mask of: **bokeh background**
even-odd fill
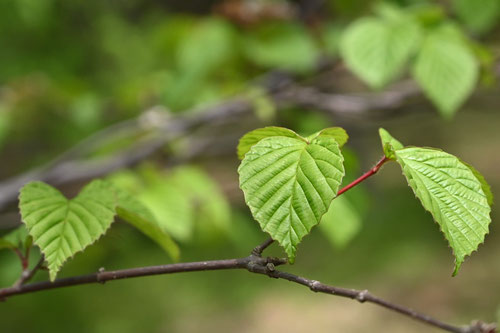
[[[497,196],[500,189],[500,89],[497,81],[500,28],[497,15],[469,19],[454,1],[397,0],[388,3],[404,10],[423,9],[432,25],[453,21],[475,45],[482,71],[472,94],[452,117],[445,117],[413,84],[406,69],[386,87],[372,90],[347,67],[338,49],[342,33],[354,21],[373,15],[378,2],[361,0],[261,1],[198,1],[108,0],[104,1],[0,0],[0,176],[0,229],[3,234],[20,223],[15,194],[21,184],[32,176],[44,178],[71,197],[92,177],[106,177],[134,193],[150,207],[180,245],[182,262],[246,256],[252,248],[266,238],[251,217],[238,187],[236,145],[241,134],[264,125],[283,125],[306,135],[328,126],[343,126],[351,136],[346,148],[347,182],[371,167],[382,155],[377,128],[384,127],[405,144],[438,147],[462,158],[482,172]],[[151,277],[49,291],[15,297],[0,304],[0,332],[277,332],[434,332],[431,328],[371,305],[313,293],[300,286],[238,271],[222,271]],[[450,322],[464,324],[474,319],[497,322],[500,310],[500,255],[499,212],[493,207],[491,230],[484,245],[465,262],[458,276],[452,278],[453,256],[437,226],[415,198],[396,164],[388,164],[375,176],[347,194],[332,227],[316,228],[300,245],[296,264],[285,269],[333,285],[363,289]],[[158,245],[126,224],[116,221],[105,236],[64,265],[60,277],[111,269],[168,263],[172,260]],[[12,252],[0,251],[0,286],[10,286],[20,274],[19,260]],[[234,112],[230,101],[236,98],[247,104]],[[283,256],[279,247],[273,244],[268,253]],[[38,273],[36,280],[48,279],[46,272]],[[39,253],[35,250],[31,258],[34,263]],[[188,126],[190,119],[203,120]],[[220,105],[226,106],[227,112],[220,113]]]

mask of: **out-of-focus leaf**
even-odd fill
[[[23,223],[22,225],[0,238],[0,248],[16,248],[26,250],[32,246],[32,237],[30,236],[26,227]]]
[[[183,39],[178,47],[177,56],[177,64],[179,69],[183,75],[193,75],[197,76],[204,75],[211,71],[219,69],[224,63],[228,61],[235,52],[235,47],[233,44],[233,32],[231,26],[222,20],[213,19],[206,19],[196,24],[192,31]]]
[[[53,281],[64,262],[76,253],[81,251],[94,242],[107,231],[113,221],[115,215],[116,199],[105,182],[99,180],[95,180],[85,186],[82,190],[74,199],[68,200],[56,189],[42,182],[33,182],[26,185],[20,190],[20,208],[22,219],[26,225],[30,234],[33,238],[35,244],[39,246],[47,261],[51,280]]]
[[[402,16],[396,19],[363,18],[355,22],[347,28],[342,37],[341,46],[341,52],[343,57],[350,69],[371,86],[375,88],[380,88],[398,76],[409,58],[413,53],[418,45],[420,37],[420,33],[419,26],[410,17]]]
[[[268,68],[277,68],[301,73],[312,70],[315,66],[319,55],[317,47],[313,40],[306,30],[300,25],[288,23],[273,23],[273,24],[262,26],[256,31],[252,31],[252,34],[246,39],[244,48],[247,58],[251,61],[261,66]]]
[[[335,247],[342,248],[346,246],[358,233],[361,228],[361,217],[356,208],[345,196],[340,196],[333,200],[330,207],[321,220],[319,226],[320,230],[324,233],[327,238]]]
[[[300,242],[320,220],[327,211],[333,198],[335,197],[344,174],[343,158],[336,140],[328,136],[319,136],[308,144],[304,139],[280,136],[263,139],[253,146],[242,161],[238,170],[240,177],[240,186],[244,193],[246,202],[263,231],[268,232],[285,250],[291,263],[294,262],[297,246]]]
[[[133,196],[109,182],[108,183],[110,190],[115,193],[117,200],[117,204],[116,211],[119,217],[133,226],[160,245],[174,261],[178,261],[180,251],[176,243],[172,239],[166,231],[167,230],[162,229],[149,209]]]
[[[453,26],[444,26],[431,33],[425,40],[413,68],[413,75],[427,96],[436,106],[444,118],[450,119],[467,98],[472,92],[477,81],[478,75],[478,64],[473,54],[461,39],[460,34]]]
[[[472,32],[482,33],[487,31],[494,27],[499,22],[500,12],[500,1],[496,0],[483,0],[479,1],[475,0],[454,0],[453,2],[454,8],[458,16]]]

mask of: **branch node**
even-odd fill
[[[105,268],[104,267],[100,267],[98,270],[96,277],[97,282],[101,284],[105,284],[106,281],[101,279],[101,274],[105,272]]]
[[[497,325],[493,323],[487,323],[480,321],[473,321],[470,326],[467,327],[465,331],[467,333],[493,333],[497,332]]]
[[[367,290],[362,290],[364,291],[360,291],[356,296],[355,299],[361,303],[364,303],[366,300],[366,298],[369,293],[369,291]]]
[[[266,268],[268,272],[274,272],[275,270],[275,266],[272,262],[268,262],[266,265]]]
[[[311,280],[310,284],[309,282],[309,287],[311,291],[317,292],[319,291],[319,287],[323,284],[322,283],[316,280]]]

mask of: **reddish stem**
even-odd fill
[[[375,166],[364,174],[355,180],[338,191],[337,196],[339,196],[360,183],[371,176],[377,173],[383,164],[389,161],[391,159],[389,159],[385,156],[380,160],[379,160]]]

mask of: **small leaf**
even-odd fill
[[[119,217],[133,226],[160,245],[170,256],[174,261],[178,261],[180,252],[179,248],[166,231],[162,229],[149,209],[127,192],[118,188],[110,183],[108,183],[112,191],[114,191],[117,197],[117,204],[116,211]]]
[[[453,251],[456,259],[454,274],[455,276],[466,256],[470,255],[484,241],[484,237],[488,232],[488,226],[491,221],[488,200],[481,183],[467,165],[461,162],[457,157],[442,151],[426,148],[408,147],[395,152],[396,159],[401,166],[410,186],[426,210],[431,213],[443,232]]]
[[[15,249],[18,247],[15,244],[9,241],[4,238],[0,238],[0,249]]]
[[[412,19],[402,16],[397,19],[364,18],[354,22],[343,34],[341,42],[341,53],[349,68],[372,87],[379,88],[385,85],[400,74],[405,64],[416,48],[420,38],[420,32],[419,27]]]
[[[330,206],[331,202],[336,195],[344,173],[343,158],[336,140],[328,136],[319,136],[309,143],[302,138],[280,137],[270,137],[260,140],[245,156],[238,170],[240,177],[240,186],[244,193],[246,202],[255,218],[265,232],[269,233],[273,239],[277,240],[287,253],[290,263],[294,262],[297,246],[303,237],[309,233],[313,226],[317,225]]]
[[[26,225],[30,234],[33,238],[35,244],[39,246],[47,261],[51,280],[53,281],[64,262],[75,254],[94,242],[105,233],[113,221],[115,213],[115,197],[103,181],[96,180],[85,186],[82,190],[74,199],[68,200],[56,189],[42,182],[33,182],[26,185],[20,190],[20,208],[22,219]]]
[[[395,151],[404,148],[403,144],[399,141],[390,135],[385,129],[381,128],[380,127],[379,132],[385,156],[391,160],[395,160]]]
[[[2,237],[3,240],[8,243],[14,246],[10,248],[15,248],[20,249],[25,251],[32,246],[32,238],[29,234],[24,223],[18,227]]]
[[[339,127],[330,127],[317,132],[312,135],[307,137],[307,139],[309,142],[320,136],[326,136],[334,138],[337,142],[340,148],[343,147],[348,140],[348,136],[346,132],[343,128]]]
[[[472,32],[482,33],[487,31],[494,27],[498,22],[500,11],[500,0],[482,0],[479,2],[476,0],[454,0],[454,8],[458,16]]]
[[[361,217],[356,209],[346,196],[342,195],[333,200],[328,211],[323,217],[319,226],[320,230],[324,233],[328,240],[337,248],[343,248],[351,241],[361,228]]]
[[[428,36],[424,42],[413,68],[413,74],[426,95],[436,106],[443,117],[450,119],[473,91],[478,77],[478,64],[476,59],[469,49],[460,38],[459,33],[453,28],[449,26],[438,29]]]
[[[246,153],[250,150],[252,146],[256,144],[261,140],[268,137],[272,137],[279,136],[295,138],[301,138],[298,134],[291,130],[283,127],[269,126],[271,127],[266,127],[257,129],[249,132],[244,135],[239,141],[237,149],[237,153],[240,160],[244,158]]]

